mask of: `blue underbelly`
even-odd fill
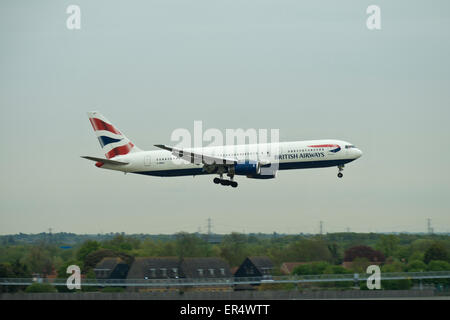
[[[355,159],[344,159],[342,160],[333,160],[311,161],[291,162],[283,163],[279,163],[279,170],[300,169],[330,167],[347,164]],[[148,171],[132,172],[136,174],[167,177],[172,176],[181,176],[204,175],[209,174],[200,167],[198,168],[172,169],[168,170],[156,170]]]

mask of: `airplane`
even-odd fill
[[[349,142],[333,139],[253,144],[231,145],[197,148],[179,148],[161,144],[154,145],[161,150],[142,151],[98,111],[88,112],[89,119],[99,141],[106,158],[87,156],[81,157],[96,162],[95,166],[99,168],[144,175],[167,177],[172,176],[192,176],[209,174],[220,175],[213,179],[214,183],[235,188],[239,185],[234,179],[235,175],[255,179],[272,179],[276,177],[279,170],[332,167],[336,166],[338,170],[337,177],[342,178],[344,165],[353,161],[362,156],[362,151]],[[230,179],[223,179],[225,173]]]

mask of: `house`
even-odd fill
[[[127,280],[133,281],[138,280],[159,280],[170,279],[174,280],[182,278],[187,279],[193,279],[193,282],[201,282],[202,279],[223,278],[228,278],[232,277],[228,263],[224,260],[219,258],[184,258],[180,260],[178,257],[148,257],[146,258],[136,258],[131,267],[128,273]],[[197,290],[231,290],[231,285],[216,285],[212,286],[208,285],[201,287],[175,286],[172,280],[172,285],[156,287],[154,286],[134,288],[129,287],[129,290],[149,291],[185,290],[193,288]]]
[[[234,277],[254,277],[271,278],[272,271],[274,267],[273,263],[268,257],[262,256],[257,256],[253,257],[247,257],[239,267],[237,271],[235,272]]]
[[[208,258],[184,258],[181,263],[181,269],[184,277],[187,278],[199,279],[212,278],[228,278],[232,276],[228,263],[224,260],[220,258],[215,258],[212,257]]]
[[[229,283],[232,277],[230,268],[227,262],[220,258],[208,257],[210,258],[184,258],[181,263],[181,269],[184,277],[193,279],[193,281],[199,283],[194,287],[186,287],[182,289],[186,290],[207,291],[232,291],[232,287]],[[206,279],[209,281],[217,279],[216,283],[213,285],[209,284],[201,285],[199,284]]]
[[[129,269],[129,265],[122,260],[121,258],[117,257],[106,257],[101,260],[96,266],[93,270],[95,274],[97,279],[126,279]]]
[[[234,275],[238,269],[240,267],[236,266],[234,267],[232,267],[231,269],[231,273],[234,277]]]
[[[180,278],[180,260],[176,257],[151,257],[141,258],[137,257],[134,261],[128,273],[127,279],[137,280],[142,279],[148,280],[155,279],[176,279]]]

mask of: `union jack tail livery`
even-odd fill
[[[98,112],[94,111],[92,112],[88,112],[88,116],[94,130],[107,159],[111,159],[117,156],[129,154],[129,153],[142,151],[138,148],[124,135],[109,121],[101,114]]]

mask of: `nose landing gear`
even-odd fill
[[[342,178],[343,177],[343,173],[340,171],[343,171],[344,167],[344,165],[340,165],[339,167],[338,165],[338,171],[339,169],[338,175],[337,173],[338,178]]]

